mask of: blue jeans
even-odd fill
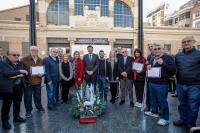
[[[50,85],[46,84],[47,95],[48,99],[48,107],[53,107],[56,103],[56,96],[57,82],[52,82],[52,84]]]
[[[196,121],[198,116],[198,113],[200,105],[200,85],[188,85],[178,84],[177,87],[177,91],[178,97],[180,104],[178,108],[180,115],[180,119],[187,123],[188,126],[190,127],[194,127],[196,125]]]
[[[149,82],[150,92],[150,97],[151,103],[150,101],[151,107],[151,112],[157,114],[158,112],[158,104],[160,108],[162,112],[162,113],[160,117],[162,119],[169,120],[169,110],[167,98],[168,96],[168,84],[157,84]]]
[[[102,76],[98,75],[97,77],[97,81],[98,83],[100,96],[102,97],[106,95],[107,95],[108,90],[107,86],[108,80],[107,82],[106,76]]]

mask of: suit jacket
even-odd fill
[[[59,61],[57,57],[55,61],[50,55],[49,57],[48,57],[44,59],[45,71],[45,83],[48,83],[50,81],[54,82],[58,82],[59,80],[59,76],[60,78],[59,73]]]
[[[128,55],[125,63],[124,65],[124,57],[119,59],[118,62],[118,69],[120,77],[120,78],[124,78],[121,74],[122,72],[126,72],[127,74],[127,78],[130,80],[132,80],[132,66],[133,58],[129,56]]]
[[[87,55],[84,55],[83,60],[84,64],[85,72],[88,71],[93,71],[94,74],[96,74],[98,70],[99,62],[98,55],[94,54],[92,54],[92,60],[89,59],[89,54],[85,54]]]
[[[38,59],[36,63],[35,63],[33,59],[29,54],[29,56],[22,58],[21,61],[27,68],[30,72],[30,68],[32,67],[39,66],[43,66],[44,64],[42,59],[38,57]],[[33,76],[30,74],[29,74],[26,80],[26,82],[30,85],[40,85],[42,82],[42,78],[37,76]]]
[[[20,74],[20,71],[19,70],[15,70],[13,66],[12,66],[8,60],[4,60],[6,61],[1,61],[0,64],[0,92],[7,93],[12,93],[13,91],[14,86],[15,88],[15,79],[11,79],[11,77],[16,76]]]
[[[0,63],[1,61],[5,61],[6,60],[6,56],[2,56],[2,57],[0,56]],[[2,57],[3,57],[3,58]]]

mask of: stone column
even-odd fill
[[[48,8],[50,3],[49,3],[44,0],[38,0],[38,6],[39,18],[40,26],[44,27],[45,26],[47,25],[47,14]]]
[[[75,45],[76,38],[70,38],[68,39],[70,43],[70,54],[72,55],[73,54],[72,51],[72,46]]]
[[[113,39],[108,39],[109,42],[109,46],[110,44],[112,51],[114,48],[114,42],[117,40]]]
[[[114,1],[116,0],[109,0],[109,17],[114,17]]]
[[[74,14],[75,9],[74,11],[74,6],[75,2],[74,4],[75,0],[69,0],[69,16],[74,16],[75,12]]]

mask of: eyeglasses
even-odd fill
[[[19,57],[21,55],[19,54],[8,54],[14,56],[15,57]]]
[[[159,48],[154,48],[154,51],[159,50],[161,50],[161,47],[157,47]]]
[[[51,51],[54,53],[59,53],[56,51]]]
[[[187,41],[182,41],[182,45],[183,44],[189,43],[195,40],[185,40]]]

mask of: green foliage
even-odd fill
[[[98,98],[100,97],[95,94],[96,95],[96,99],[92,108],[91,106],[89,107],[84,107],[85,98],[83,97],[83,99],[80,99],[80,102],[78,101],[77,96],[72,99],[72,103],[71,110],[70,109],[71,114],[75,117],[96,117],[102,114],[104,110],[103,100],[101,100]],[[84,97],[85,95],[86,89],[86,85],[83,85],[82,90],[83,88],[83,95]]]

